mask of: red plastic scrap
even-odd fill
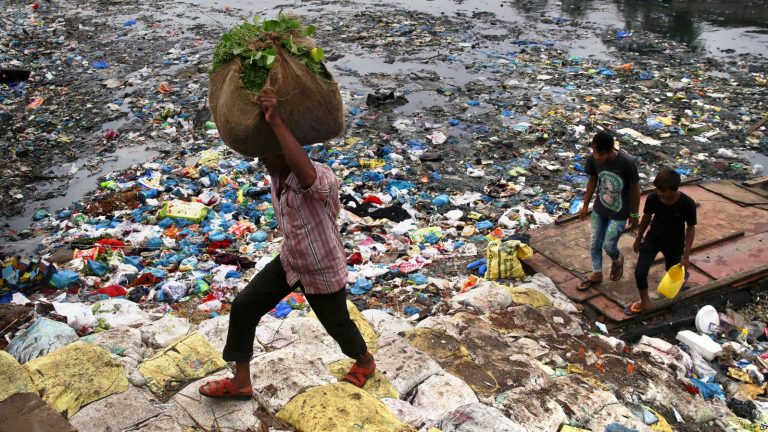
[[[382,200],[378,197],[374,195],[367,195],[363,200],[364,203],[372,203],[380,205],[384,204]]]
[[[696,386],[686,382],[681,382],[681,384],[690,394],[695,395],[699,394],[700,392]]]
[[[126,246],[124,242],[116,239],[102,239],[93,244],[100,249],[98,249],[99,253],[104,253],[108,248],[114,251],[119,250]]]

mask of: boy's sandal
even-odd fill
[[[376,368],[376,364],[374,362],[371,367],[367,369],[359,366],[355,362],[347,374],[345,374],[342,380],[346,381],[360,388],[364,386],[369,378],[375,373]]]
[[[624,262],[624,257],[622,253],[617,261],[612,262],[611,267],[610,273],[609,277],[611,281],[616,281],[620,280],[623,276]]]
[[[585,291],[597,286],[601,284],[602,280],[597,281],[589,279],[584,279],[581,283],[577,288],[578,291]]]
[[[199,387],[199,393],[204,396],[212,398],[224,399],[249,400],[253,397],[252,389],[251,391],[244,391],[237,388],[232,382],[230,378],[225,378],[223,379],[210,381]]]
[[[641,307],[641,303],[640,301],[636,301],[624,307],[624,314],[627,316],[635,316],[645,311]]]

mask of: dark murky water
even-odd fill
[[[768,1],[762,0],[509,0],[505,1],[467,0],[358,0],[349,2],[342,6],[321,2],[302,2],[301,6],[288,5],[282,0],[248,0],[237,2],[230,2],[226,0],[191,0],[192,3],[214,6],[233,5],[253,14],[270,14],[282,7],[308,14],[328,10],[367,8],[372,6],[391,5],[416,11],[437,14],[451,14],[481,12],[494,13],[498,19],[511,22],[530,22],[533,26],[542,17],[563,18],[629,30],[645,30],[657,33],[712,55],[749,53],[768,56]],[[607,50],[598,39],[586,37],[581,43],[583,54],[600,56]]]

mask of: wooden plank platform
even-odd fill
[[[731,281],[732,276],[740,274],[748,275],[753,279],[762,277],[764,273],[752,271],[768,262],[768,211],[762,208],[767,200],[760,194],[728,182],[691,183],[680,188],[697,202],[697,233],[691,258],[692,266],[685,293],[698,292],[699,288],[719,287],[718,279],[737,285],[741,280]],[[620,322],[629,319],[623,312],[623,306],[638,298],[633,272],[637,256],[631,249],[636,235],[635,231],[624,233],[619,242],[619,247],[625,257],[624,277],[618,281],[610,281],[607,276],[611,260],[604,255],[604,283],[585,292],[577,289],[581,280],[591,272],[591,260],[589,251],[591,240],[591,224],[590,220],[571,219],[559,225],[551,225],[531,232],[531,246],[536,254],[526,261],[534,270],[548,275],[560,290],[573,300],[590,306],[610,320]],[[655,309],[674,303],[660,297],[654,288],[665,274],[665,265],[659,254],[649,273],[650,293]],[[647,195],[643,194],[641,208]]]

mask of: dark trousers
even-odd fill
[[[664,240],[646,238],[640,247],[638,260],[635,269],[635,277],[638,290],[648,290],[648,275],[650,267],[660,251],[664,255],[666,269],[668,270],[673,266],[681,262],[684,245],[682,242],[672,242],[672,244],[665,244]]]
[[[231,306],[230,319],[226,343],[223,353],[224,361],[249,361],[252,356],[256,328],[261,318],[271,310],[286,296],[298,287],[304,292],[300,282],[291,287],[286,281],[286,274],[278,256],[260,271],[236,297]],[[358,359],[367,352],[366,344],[359,330],[349,315],[346,304],[346,290],[342,289],[335,294],[304,294],[317,317],[326,330],[340,346],[344,354],[354,359]]]

